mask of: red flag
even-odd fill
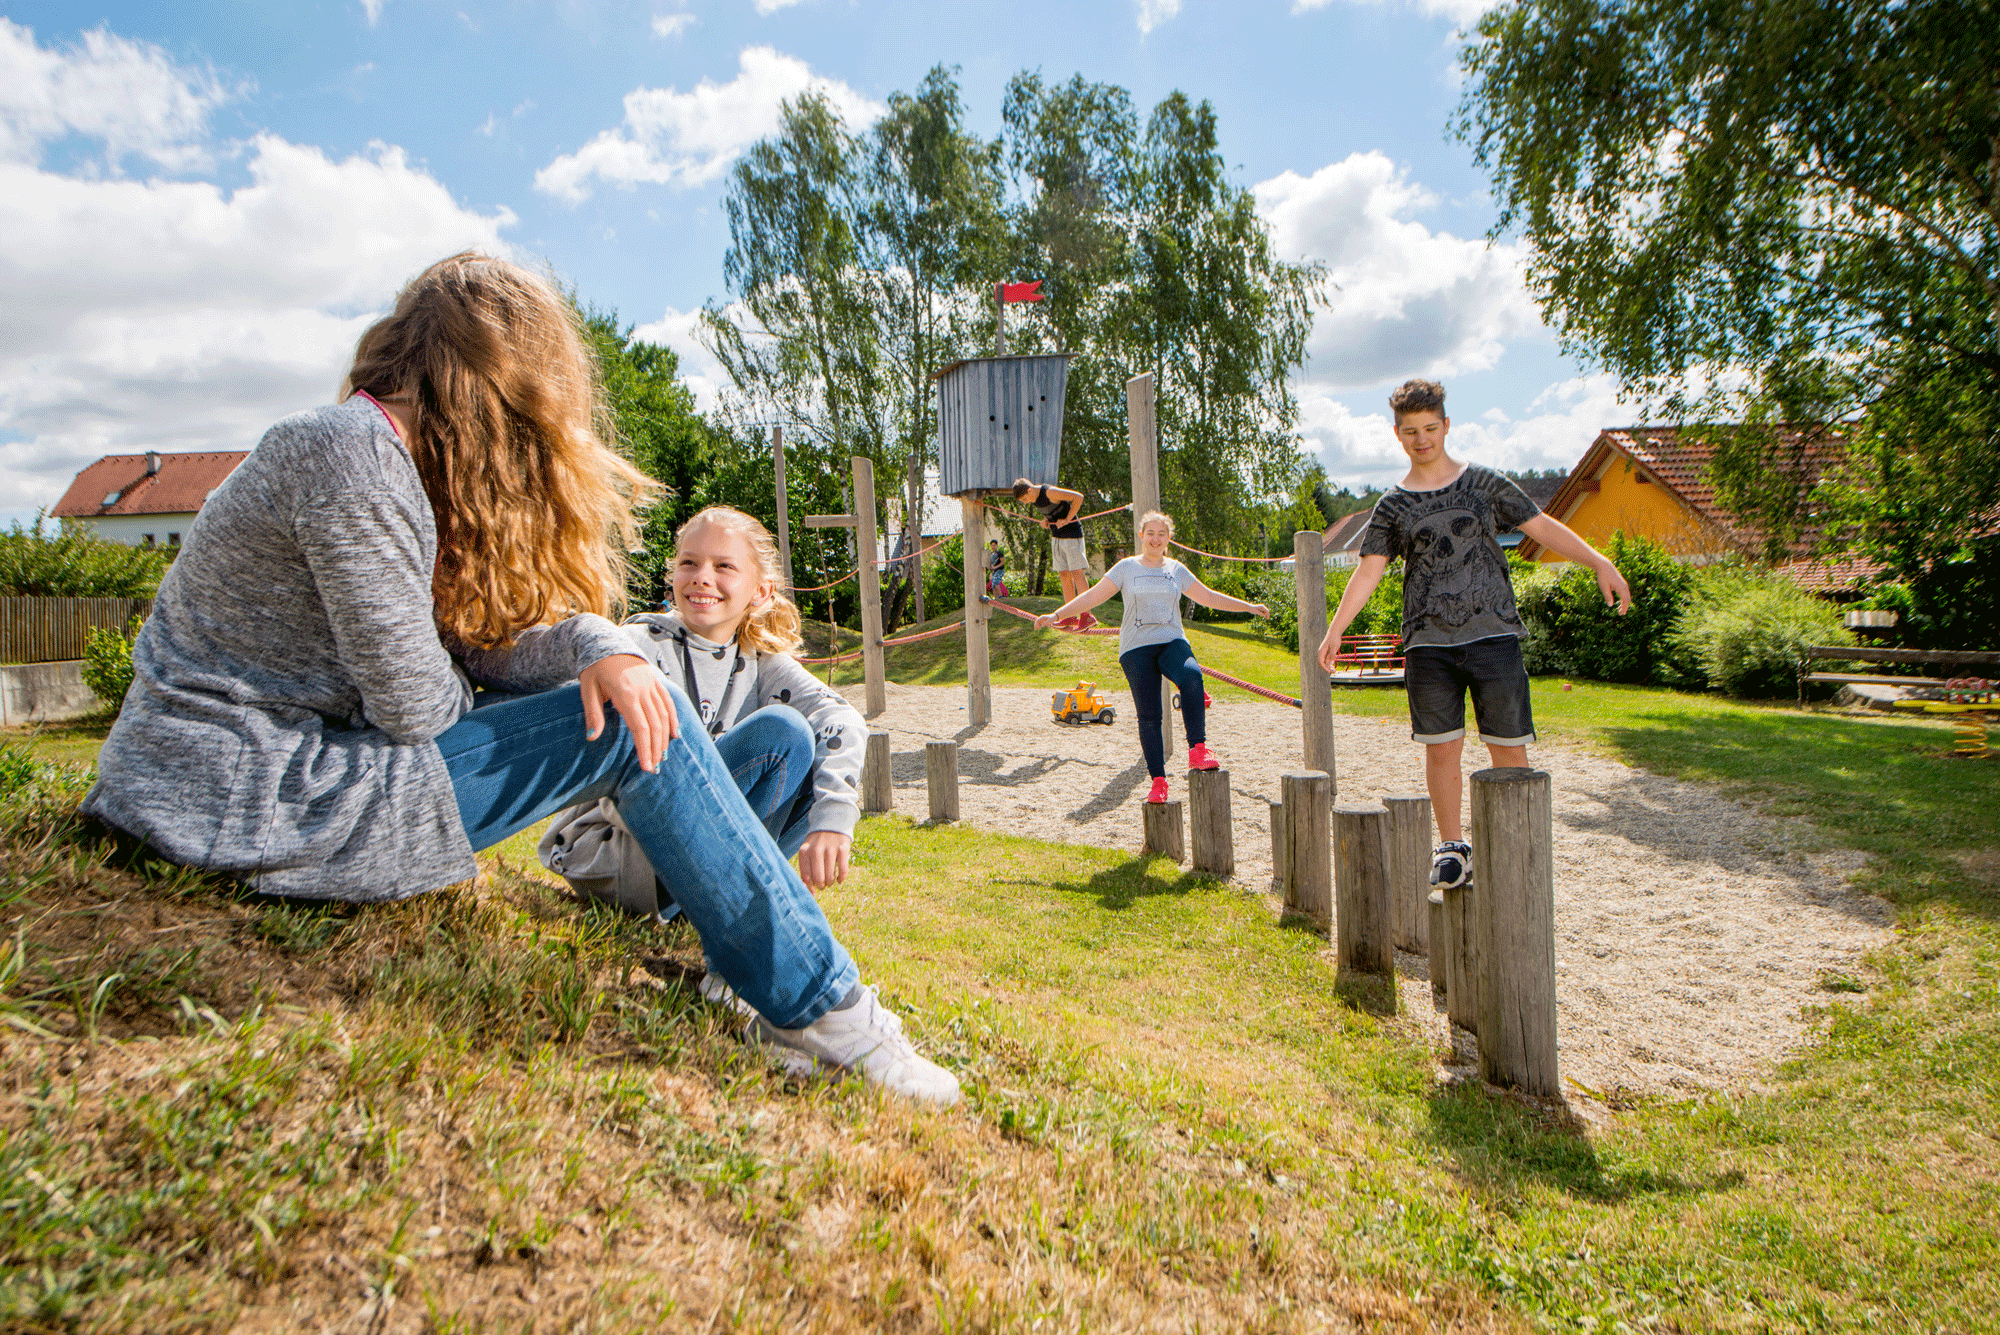
[[[1045,299],[1045,294],[1040,292],[1041,279],[1029,282],[1013,283],[1001,283],[1000,288],[1001,303],[1038,302]]]

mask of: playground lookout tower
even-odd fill
[[[1069,354],[970,358],[950,363],[932,377],[937,384],[940,493],[962,498],[1009,489],[1020,476],[1051,483],[1059,477],[1061,435]]]
[[[988,638],[989,607],[985,600],[984,578],[974,554],[985,550],[985,495],[1009,491],[1018,477],[1049,484],[1059,478],[1064,399],[1070,354],[980,357],[952,362],[934,374],[938,395],[938,457],[940,493],[958,498],[962,508],[969,724],[983,725],[992,719]]]

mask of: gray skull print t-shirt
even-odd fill
[[[1469,463],[1457,479],[1441,488],[1417,492],[1393,485],[1377,504],[1360,546],[1362,556],[1402,557],[1404,564],[1403,646],[1454,646],[1523,632],[1498,534],[1540,514],[1538,506],[1511,480],[1484,466]]]

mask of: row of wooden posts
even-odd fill
[[[1299,771],[1281,776],[1281,800],[1269,804],[1273,870],[1288,914],[1334,935],[1339,986],[1365,1005],[1392,1012],[1396,1006],[1395,954],[1398,949],[1428,957],[1432,992],[1453,1023],[1477,1037],[1483,1078],[1539,1096],[1560,1097],[1556,1039],[1551,780],[1544,771],[1509,768],[1478,771],[1471,778],[1473,877],[1467,885],[1436,891],[1430,885],[1432,811],[1428,796],[1391,795],[1378,804],[1333,804],[1327,772]],[[1144,849],[1223,878],[1235,872],[1229,771],[1190,771],[1187,802],[1144,803]],[[958,742],[936,740],[924,748],[930,820],[959,820]],[[878,814],[893,809],[889,734],[874,730],[867,739],[862,788],[862,810]]]

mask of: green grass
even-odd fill
[[[918,1115],[850,1087],[790,1086],[744,1053],[684,983],[700,962],[692,936],[570,904],[533,866],[533,830],[502,847],[489,884],[361,910],[246,901],[207,879],[82,844],[62,813],[86,776],[42,771],[0,811],[0,1070],[0,1330],[225,1329],[237,1322],[447,1330],[675,1327],[971,1330],[1527,1326],[1565,1330],[1995,1330],[2000,1285],[2000,763],[1953,759],[1944,726],[1594,684],[1535,683],[1543,733],[1659,772],[1711,783],[1872,858],[1862,883],[1897,906],[1897,941],[1826,988],[1810,1046],[1758,1090],[1634,1101],[1589,1130],[1476,1087],[1442,1085],[1416,1032],[1339,1003],[1322,939],[1280,927],[1266,898],[1113,852],[874,819],[861,826],[853,878],[822,896],[836,928],[927,1050],[962,1074],[966,1111]],[[1399,694],[1337,695],[1343,710],[1400,713]],[[1244,666],[1276,674],[1289,656],[1236,640]]]

